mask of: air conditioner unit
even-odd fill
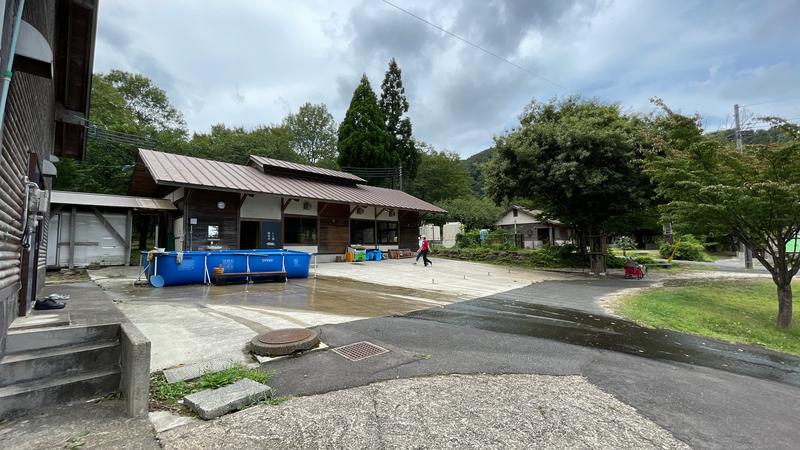
[[[312,208],[312,203],[307,201],[303,203],[303,209],[306,210],[311,210]]]

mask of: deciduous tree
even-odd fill
[[[459,198],[470,194],[470,178],[460,159],[459,155],[453,152],[437,151],[432,147],[426,144],[420,143],[420,147],[426,149],[422,153],[421,163],[416,177],[411,186],[410,193],[429,202],[439,202],[443,200]]]
[[[753,255],[770,273],[776,285],[778,304],[777,327],[788,328],[792,321],[792,280],[800,268],[800,254],[786,247],[800,231],[800,127],[777,120],[775,128],[785,136],[776,145],[746,145],[741,153],[729,143],[704,135],[696,122],[666,109],[667,117],[661,121],[679,130],[688,130],[676,134],[678,138],[662,140],[646,163],[646,171],[656,184],[658,193],[669,201],[662,209],[678,227],[689,229],[722,229],[730,231],[753,250]]]
[[[606,224],[612,219],[642,206],[648,202],[642,187],[647,182],[637,163],[639,126],[637,121],[621,114],[617,105],[573,97],[547,103],[532,102],[520,116],[520,127],[496,139],[496,151],[486,170],[487,192],[497,203],[516,197],[531,198],[546,217],[555,218],[595,238],[594,243],[603,242]],[[592,272],[605,273],[605,255],[591,255]]]
[[[322,164],[328,166],[335,164],[337,156],[337,134],[335,121],[324,103],[314,104],[307,102],[300,107],[298,111],[287,116],[284,120],[284,125],[292,135],[291,145],[294,151],[313,164]]]

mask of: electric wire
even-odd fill
[[[387,0],[382,0],[382,2],[418,20],[444,33],[469,45],[516,68],[533,76],[564,90],[569,90],[568,88],[539,74],[519,65],[504,57],[487,49],[464,38],[442,27],[431,22],[426,19]]]

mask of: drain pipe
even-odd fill
[[[3,73],[2,91],[0,94],[0,137],[2,134],[7,100],[11,79],[13,74],[12,70],[14,57],[18,39],[19,31],[21,27],[22,16],[25,3],[25,0],[18,0],[19,2],[17,10],[14,19],[8,56]]]

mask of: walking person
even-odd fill
[[[421,251],[422,244],[423,240],[423,236],[419,234],[418,239],[418,248],[416,252],[416,256],[414,264],[415,265],[417,264],[421,256],[422,256]]]
[[[430,264],[432,267],[432,262],[429,260],[427,256],[429,251],[429,243],[425,236],[422,236],[422,242],[420,246],[420,253],[421,253],[424,265],[426,267]]]

